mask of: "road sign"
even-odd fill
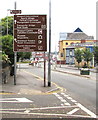
[[[47,51],[47,26],[46,15],[14,15],[14,51],[19,52],[26,52],[41,51]]]
[[[21,14],[21,10],[10,10],[10,14]]]

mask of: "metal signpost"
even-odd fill
[[[17,56],[17,52],[14,51],[14,85],[16,85],[16,68]],[[14,15],[18,14],[21,14],[21,10],[16,10],[16,1],[14,4],[15,10],[10,10],[10,14],[16,14]],[[14,30],[13,33],[14,35]]]
[[[11,15],[12,14],[15,14],[14,17],[14,85],[16,85],[16,68],[17,56],[17,52],[43,52],[47,51],[47,16],[45,15],[16,15],[17,14],[21,14],[21,10],[16,10],[16,1],[15,3],[15,10],[10,10]],[[45,61],[44,64],[44,86],[47,86],[45,85],[46,80],[45,73],[46,75],[45,69],[46,71],[45,65]],[[45,56],[45,53],[44,54]]]

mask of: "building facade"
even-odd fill
[[[59,57],[61,61],[68,61],[69,57],[68,59],[68,55],[69,53],[71,57],[70,57],[70,62],[71,61],[73,61],[73,59],[72,60],[71,58],[73,58],[74,55],[73,49],[75,48],[71,48],[72,50],[68,53],[68,49],[65,48],[69,48],[67,47],[73,44],[77,44],[81,43],[79,44],[90,42],[94,42],[95,41],[93,36],[89,36],[83,32],[80,28],[78,28],[72,33],[66,33],[65,41],[63,38],[63,41],[60,37],[59,46]]]
[[[76,64],[76,61],[74,56],[74,52],[76,48],[82,49],[89,48],[91,53],[93,53],[94,49],[94,46],[96,46],[97,40],[93,42],[80,43],[76,44],[78,43],[75,43],[71,45],[66,48],[66,64],[71,64],[69,65]],[[91,62],[90,61],[90,66],[94,67],[94,56]],[[80,64],[82,65],[85,63],[83,62]]]

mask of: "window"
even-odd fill
[[[70,50],[70,56],[72,56],[72,50]]]
[[[63,53],[61,53],[61,57],[63,57]]]
[[[68,45],[68,42],[64,43],[67,45]]]

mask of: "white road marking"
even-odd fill
[[[63,103],[66,105],[70,106],[70,104],[68,103]]]
[[[60,106],[52,107],[48,107],[36,108],[26,108],[14,109],[0,109],[0,111],[17,111],[24,110],[22,111],[31,110],[45,110],[52,109],[56,109],[61,108],[59,109],[66,108],[74,108],[78,106],[74,105],[72,106]]]
[[[96,118],[98,116],[92,112],[79,103],[76,102],[78,101],[76,101],[67,95],[66,95],[63,93],[61,93],[62,95],[67,97],[67,99],[68,99],[75,103],[77,106],[78,107],[89,115],[93,118]],[[79,109],[77,108],[73,110],[68,113],[69,114],[71,114],[77,111]],[[71,105],[70,104],[65,102],[64,105]],[[56,94],[53,95],[58,96],[57,92]],[[60,101],[64,102],[64,98],[63,100]],[[61,104],[62,105],[63,107],[63,104]]]
[[[65,95],[65,93],[60,93],[63,95]]]
[[[75,103],[78,101],[72,99],[71,101]]]
[[[67,97],[67,99],[72,100],[72,98],[71,97]]]
[[[8,102],[6,103],[10,102],[11,103],[21,102],[25,103],[24,102],[28,103],[29,102],[34,102],[26,98],[2,98],[1,100],[0,98],[0,102]]]
[[[63,98],[61,97],[57,97],[58,99],[63,100]]]
[[[64,104],[61,104],[61,106],[64,106]]]
[[[79,110],[79,108],[76,108],[71,111],[66,114],[71,115]]]
[[[63,96],[70,100],[72,101],[70,102],[76,103],[78,101],[75,100],[71,97],[70,97],[64,93],[61,93]]]
[[[12,114],[23,114],[27,115],[25,114],[30,115],[36,115],[43,116],[41,115],[48,116],[60,116],[64,117],[62,116],[67,117],[67,116],[74,117],[80,117],[84,118],[82,117],[87,118],[91,118],[91,116],[77,115],[72,115],[62,114],[58,114],[54,113],[56,114],[50,113],[37,113],[39,112],[35,113],[34,112],[32,113],[19,112],[15,112],[11,111],[12,112],[8,111],[0,111],[1,114],[5,113]]]
[[[66,100],[64,99],[62,99],[61,102],[66,102]]]
[[[24,111],[24,113],[29,113],[30,111],[30,109],[26,109],[28,110]]]
[[[61,96],[56,93],[53,93],[56,97],[60,97]]]
[[[66,97],[69,96],[64,93],[60,93],[64,96]]]
[[[56,93],[53,93],[57,98],[61,100],[61,102],[65,103],[60,105],[62,106],[67,105],[69,106],[71,104],[69,103],[64,99],[61,97],[59,97],[61,96]],[[60,93],[63,95],[64,95],[64,93]]]
[[[79,103],[75,103],[75,104],[88,114],[92,117],[96,118],[96,115],[92,112]]]

